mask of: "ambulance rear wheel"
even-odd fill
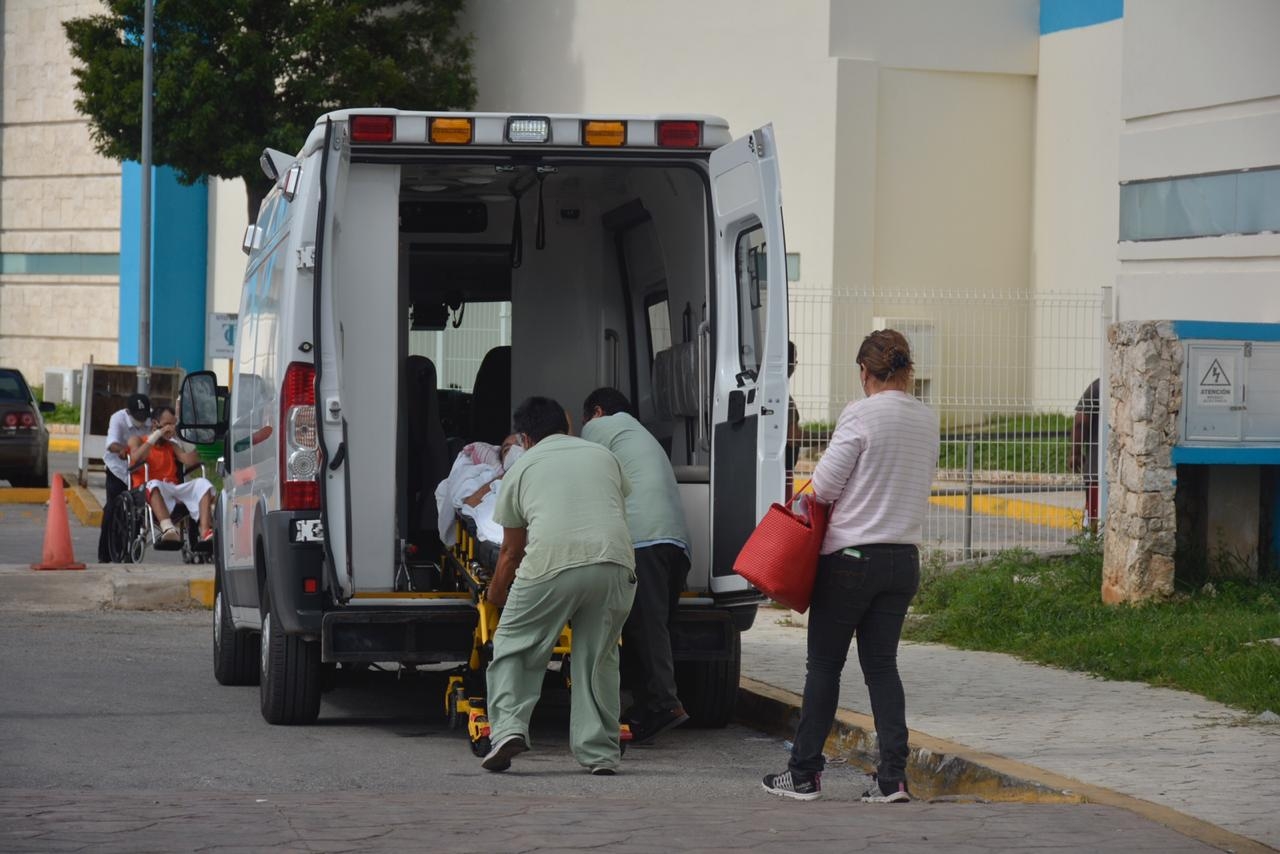
[[[260,700],[262,717],[271,724],[297,725],[313,723],[318,717],[322,684],[319,642],[282,632],[275,622],[269,594],[264,587],[262,626],[260,645]]]
[[[722,728],[732,720],[735,711],[740,672],[741,649],[739,632],[735,628],[731,632],[731,655],[725,660],[680,661],[676,663],[675,673],[680,701],[690,716],[690,725],[707,728]]]

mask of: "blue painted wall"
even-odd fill
[[[1040,0],[1040,31],[1041,35],[1103,23],[1123,17],[1123,0]]]
[[[151,365],[195,371],[204,368],[206,313],[208,216],[207,185],[202,182],[190,187],[179,184],[175,171],[166,167],[153,167],[152,188]],[[137,364],[139,350],[139,314],[141,211],[141,165],[135,162],[125,162],[122,169],[122,186],[118,363]]]

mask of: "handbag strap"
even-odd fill
[[[812,477],[811,477],[803,483],[800,487],[793,490],[792,497],[797,497],[804,493],[807,488],[809,488],[812,483]]]

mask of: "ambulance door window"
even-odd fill
[[[671,337],[671,328],[668,295],[664,292],[650,295],[645,302],[647,333],[650,364],[652,363],[657,353],[670,348],[672,344]]]
[[[759,374],[766,331],[768,298],[767,255],[764,229],[758,225],[740,234],[736,244],[735,259],[737,286],[739,329],[739,361],[742,371],[750,371],[754,377]]]

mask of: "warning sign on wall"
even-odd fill
[[[1202,406],[1230,406],[1233,402],[1234,391],[1231,377],[1219,358],[1215,357],[1202,358],[1198,362],[1198,373],[1200,377],[1197,389],[1197,401]]]

